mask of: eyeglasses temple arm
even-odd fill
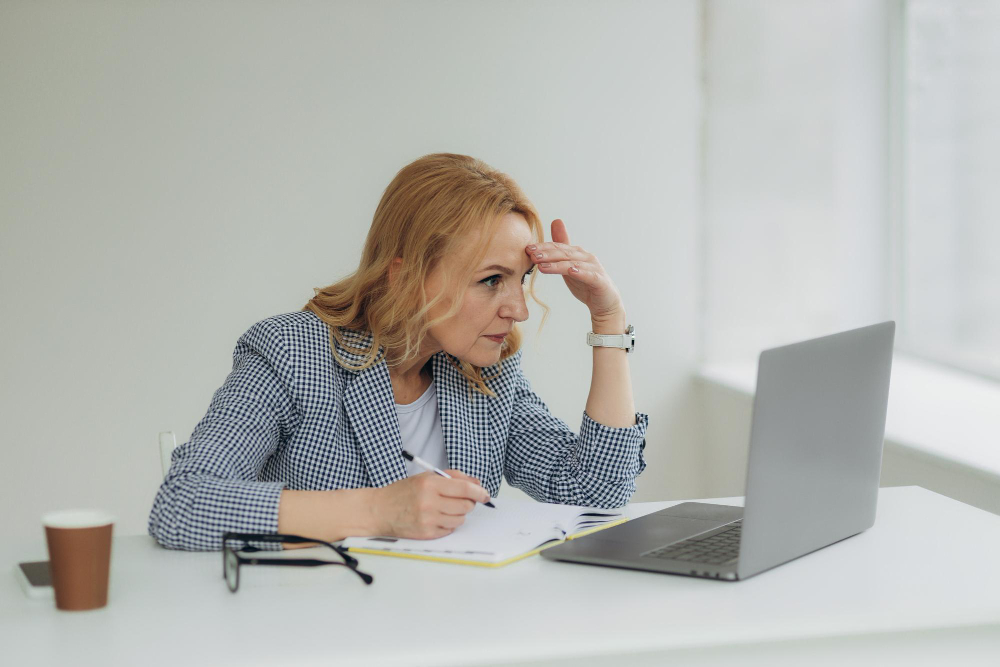
[[[328,561],[313,559],[283,559],[248,559],[253,565],[300,566],[341,565],[343,564]],[[372,575],[360,571],[352,567],[347,566],[361,578],[365,583],[370,585],[373,581]]]
[[[300,544],[311,543],[328,546],[338,553],[347,563],[353,567],[358,566],[358,560],[351,556],[346,548],[319,539],[287,534],[259,534],[233,533],[226,533],[223,537],[223,547],[228,540],[239,540],[245,542],[252,541],[272,543],[295,543]]]

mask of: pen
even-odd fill
[[[414,463],[427,471],[430,471],[447,478],[452,479],[452,476],[439,469],[427,462],[412,454],[405,450],[402,450],[402,455],[408,460]],[[494,508],[496,507],[492,503],[488,501],[482,504],[489,507]]]

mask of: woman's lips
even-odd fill
[[[485,337],[497,343],[503,343],[504,339],[505,339],[506,335],[501,335],[495,336],[487,335],[483,337]]]

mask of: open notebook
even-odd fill
[[[423,540],[382,537],[349,537],[341,543],[352,552],[376,554],[493,567],[498,567],[531,555],[556,544],[626,521],[620,512],[569,505],[542,503],[527,499],[511,498],[501,500],[493,498],[495,509],[478,504],[466,517],[465,522],[449,535],[431,540]]]

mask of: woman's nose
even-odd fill
[[[499,311],[500,318],[509,318],[519,322],[527,320],[529,315],[523,289],[517,289],[515,290],[510,290],[503,303]]]

